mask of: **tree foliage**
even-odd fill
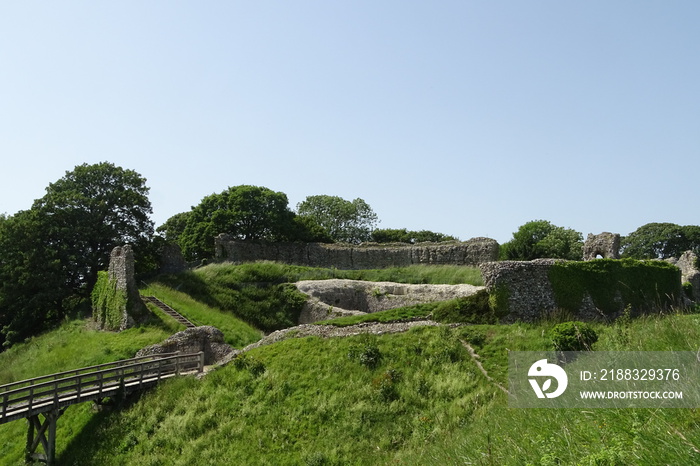
[[[378,222],[378,218],[370,206],[363,200],[359,198],[349,201],[337,196],[321,195],[309,196],[302,202],[297,205],[297,211],[299,216],[311,218],[319,225],[325,229],[333,240],[338,242],[355,243],[355,244],[371,240],[371,234]]]
[[[414,243],[429,242],[434,242],[457,241],[456,237],[451,236],[426,230],[416,231],[410,231],[404,228],[405,229],[377,229],[372,232],[371,237],[372,241],[379,243],[389,243],[394,242],[416,244]]]
[[[501,258],[508,260],[531,260],[539,258],[557,258],[573,260],[578,260],[582,259],[583,239],[582,234],[574,230],[554,225],[548,221],[542,220],[535,220],[522,225],[513,235],[513,239],[501,246]]]
[[[690,250],[700,255],[700,226],[681,226],[671,223],[649,223],[640,227],[629,235],[621,239],[622,256],[637,259],[663,259],[673,257],[679,258],[685,251]]]
[[[149,216],[152,211],[144,178],[137,173],[104,162],[93,165],[82,164],[46,188],[46,195],[35,201],[30,210],[19,212],[0,223],[0,334],[7,343],[19,341],[52,325],[87,301],[96,281],[98,271],[107,268],[111,250],[118,245],[130,243],[137,247],[146,247],[153,232],[153,226]]]
[[[311,219],[299,219],[289,208],[286,194],[263,187],[241,185],[235,187],[231,187],[221,193],[209,195],[190,211],[172,217],[158,230],[166,235],[167,239],[176,241],[181,247],[188,260],[200,260],[214,257],[214,238],[222,233],[226,233],[239,240],[246,241],[329,241],[327,234]]]

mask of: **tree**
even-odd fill
[[[548,220],[535,220],[522,225],[513,235],[513,239],[501,246],[501,258],[509,260],[531,260],[539,258],[557,258],[573,260],[578,260],[582,259],[583,238],[581,233],[551,224]]]
[[[191,216],[191,211],[189,212],[184,212],[176,214],[169,218],[163,225],[159,226],[156,230],[166,241],[173,242],[178,242],[185,230],[190,216]]]
[[[214,257],[214,238],[221,233],[226,233],[239,240],[246,241],[266,240],[271,241],[288,240],[295,229],[294,214],[288,207],[287,197],[284,193],[276,192],[264,187],[243,185],[231,187],[219,194],[213,194],[204,198],[189,214],[185,228],[180,237],[180,244],[186,257],[190,260],[198,260]]]
[[[622,256],[637,259],[664,259],[672,257],[679,258],[686,250],[693,250],[696,254],[700,253],[700,226],[681,226],[671,223],[648,223],[621,239]]]
[[[366,202],[359,198],[352,201],[348,201],[337,196],[317,195],[307,197],[306,200],[297,205],[297,212],[300,216],[313,218],[317,224],[323,227],[335,242],[359,243],[371,240],[371,233],[378,222],[377,216]]]
[[[416,231],[410,231],[404,228],[405,229],[376,229],[371,233],[372,241],[379,243],[388,243],[393,242],[408,243],[412,244],[424,242],[434,242],[457,241],[458,239],[452,236],[447,235],[426,230]]]
[[[45,196],[35,201],[30,210],[21,212],[0,222],[0,276],[2,283],[0,290],[0,331],[9,344],[20,340],[51,325],[89,301],[90,292],[96,281],[98,271],[107,268],[111,250],[118,245],[130,243],[136,248],[147,245],[153,232],[153,225],[149,217],[152,211],[144,178],[137,173],[104,162],[93,165],[82,164],[48,187]]]

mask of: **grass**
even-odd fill
[[[322,464],[459,464],[552,465],[697,464],[700,441],[700,411],[696,409],[630,409],[606,410],[509,408],[504,394],[481,373],[459,340],[465,340],[476,350],[485,369],[499,383],[506,386],[508,351],[551,349],[550,331],[554,324],[473,325],[454,328],[419,327],[403,334],[367,335],[333,339],[293,338],[248,352],[242,360],[219,369],[200,380],[185,378],[165,382],[120,410],[93,413],[87,404],[69,408],[59,422],[59,464],[77,465]],[[700,315],[649,316],[612,325],[593,324],[600,337],[595,350],[696,350],[700,335]],[[21,451],[25,426],[19,421],[0,427],[0,464],[17,464],[8,451]],[[13,424],[21,427],[10,433],[5,429]],[[15,441],[14,450],[6,445]]]
[[[211,325],[216,327],[224,333],[225,342],[236,348],[241,348],[260,339],[262,335],[260,331],[239,319],[230,313],[221,311],[198,301],[186,294],[175,290],[161,283],[152,283],[147,287],[140,289],[141,295],[155,296],[197,325]],[[161,312],[155,305],[148,305],[155,312]],[[180,329],[185,329],[182,325]]]
[[[510,409],[505,394],[483,375],[461,342],[465,341],[475,349],[485,370],[498,384],[507,385],[508,352],[552,349],[551,332],[558,319],[532,324],[468,325],[451,329],[447,327],[419,327],[403,334],[361,335],[344,338],[292,338],[253,350],[200,380],[188,377],[167,381],[117,410],[94,412],[89,402],[69,408],[58,422],[58,461],[68,465],[207,465],[211,464],[338,465],[393,464],[560,465],[695,464],[700,463],[700,409]],[[68,323],[60,329],[0,354],[0,376],[21,378],[61,370],[52,366],[78,367],[97,359],[125,354],[168,333],[163,323],[117,334],[92,332],[82,322]],[[592,323],[599,337],[594,350],[638,351],[653,350],[697,351],[700,334],[700,314],[673,314],[620,319],[614,324]],[[24,420],[0,426],[0,464],[20,464],[27,429]],[[214,275],[244,273],[247,279],[266,279],[277,276],[264,274],[264,268],[233,271],[207,269],[197,273]],[[371,315],[385,320],[426,312],[420,307]],[[199,316],[227,315],[211,308]]]
[[[33,338],[24,343],[15,345],[0,355],[0,384],[4,384],[48,374],[125,359],[132,358],[139,349],[166,339],[171,333],[171,325],[168,321],[155,318],[150,324],[130,329],[119,333],[97,331],[92,320],[78,320],[67,322],[57,329]],[[23,464],[27,429],[27,422],[23,420],[0,425],[0,464],[7,465]],[[69,442],[87,428],[94,414],[90,402],[69,408],[67,415],[62,417],[58,423],[57,435],[60,443]]]
[[[209,265],[190,272],[160,277],[157,282],[188,294],[204,304],[230,313],[255,327],[268,332],[296,325],[303,304],[307,297],[290,284],[302,280],[319,280],[335,278],[376,281],[392,281],[406,283],[454,284],[458,283],[481,284],[481,276],[478,268],[454,266],[416,266],[371,270],[345,270],[313,268],[264,261],[239,265],[227,263]]]

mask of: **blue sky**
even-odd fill
[[[0,214],[28,209],[47,187],[78,164],[108,161],[146,176],[157,225],[197,204],[205,196],[244,183],[287,193],[292,209],[309,195],[323,194],[365,199],[379,216],[381,228],[429,229],[466,239],[485,235],[504,243],[520,225],[539,218],[586,234],[613,231],[624,235],[649,222],[700,225],[695,202],[700,159],[700,7],[697,1],[255,1],[55,1],[3,2],[0,11]]]

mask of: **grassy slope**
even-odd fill
[[[285,464],[417,464],[692,464],[699,459],[692,449],[700,446],[700,413],[697,409],[543,410],[508,408],[504,394],[482,376],[458,339],[469,340],[480,355],[483,365],[500,384],[506,384],[507,350],[536,350],[549,347],[547,332],[551,324],[515,326],[470,326],[449,330],[442,328],[421,328],[402,334],[324,340],[316,338],[291,339],[249,352],[246,364],[228,365],[200,380],[185,378],[164,383],[121,411],[92,413],[85,407],[71,407],[59,423],[59,451],[61,464],[100,465]],[[598,350],[690,350],[700,338],[700,315],[640,319],[622,327],[598,325]],[[375,347],[381,355],[377,367],[370,367],[363,355],[376,355]],[[68,433],[66,423],[71,417],[80,417]],[[23,442],[24,424],[13,441]]]
[[[467,339],[480,355],[483,365],[498,382],[506,384],[508,351],[549,349],[547,331],[552,325],[469,326],[449,331],[443,328],[420,328],[404,334],[322,340],[317,338],[293,339],[251,351],[243,364],[225,366],[200,381],[190,378],[168,381],[121,411],[92,413],[88,403],[70,408],[59,422],[58,445],[61,464],[386,464],[697,464],[700,445],[700,409],[549,410],[509,409],[504,395],[480,373],[457,339]],[[596,350],[696,350],[700,335],[700,315],[681,315],[640,319],[618,325],[595,327],[600,335]],[[0,427],[0,464],[15,464],[24,442],[25,424],[19,421]],[[22,347],[17,348],[15,361],[24,360]],[[376,368],[370,366],[378,353],[382,355]],[[8,367],[2,354],[0,368]]]
[[[0,384],[3,384],[76,368],[84,367],[133,357],[137,351],[143,347],[163,340],[169,336],[175,327],[172,319],[162,320],[155,319],[150,325],[135,328],[119,333],[96,331],[91,321],[79,320],[68,322],[55,330],[33,338],[26,343],[17,345],[0,354]],[[26,421],[15,421],[0,426],[0,465],[22,464],[27,428]],[[57,433],[59,444],[70,441],[87,427],[93,415],[90,402],[70,408],[58,424]]]
[[[202,325],[211,325],[216,327],[224,333],[225,342],[236,348],[241,348],[260,339],[262,335],[260,331],[243,322],[230,313],[225,313],[204,304],[192,298],[186,294],[159,283],[153,283],[140,290],[142,295],[155,296],[176,310],[195,324]],[[160,312],[156,306],[148,305],[155,312]]]

